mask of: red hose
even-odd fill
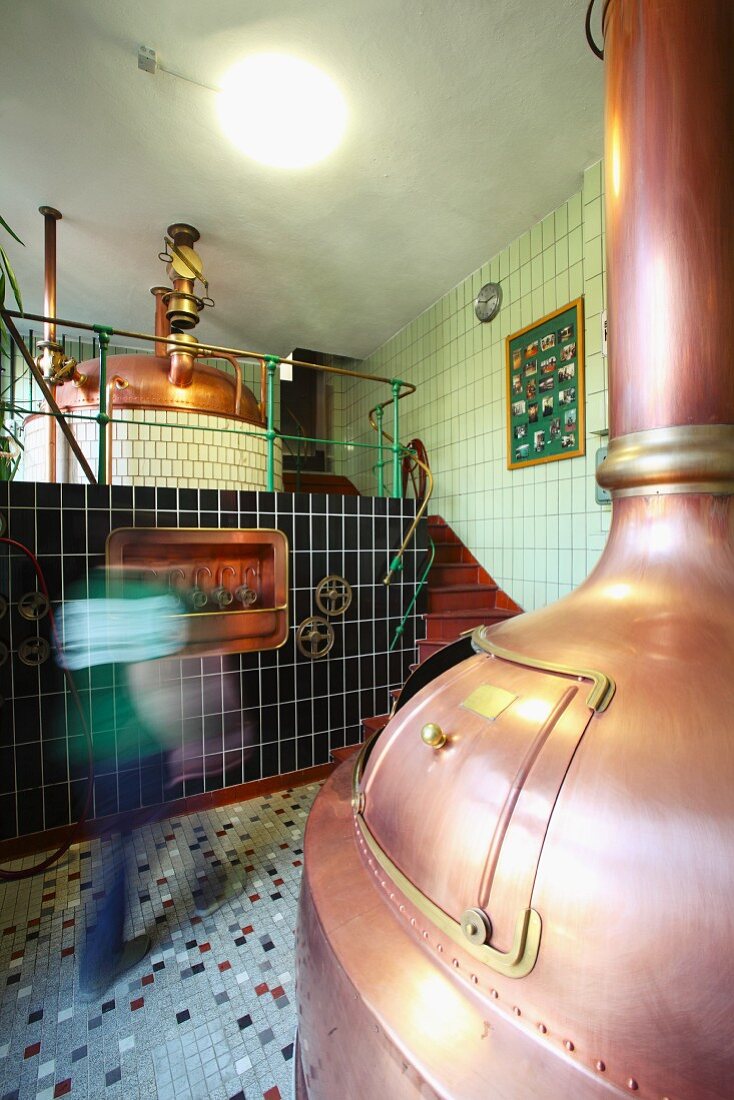
[[[65,854],[78,837],[88,817],[92,802],[94,771],[92,741],[76,686],[69,670],[63,669],[71,693],[79,712],[86,741],[88,761],[88,783],[85,803],[78,821],[70,827],[69,835],[60,847],[43,860],[32,867],[16,871],[10,871],[0,868],[0,880],[11,881],[29,878],[49,868]],[[62,649],[51,607],[51,603],[46,582],[39,564],[33,553],[24,545],[13,539],[0,536],[0,544],[17,547],[30,558],[37,576],[39,586],[48,603],[49,609],[48,613],[53,639],[58,652]]]

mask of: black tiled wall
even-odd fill
[[[364,497],[143,487],[0,483],[0,512],[7,520],[7,534],[36,554],[54,602],[104,563],[106,537],[117,527],[261,527],[282,529],[290,542],[290,634],[285,646],[275,651],[182,661],[182,674],[201,678],[203,699],[207,676],[234,676],[236,701],[224,724],[205,714],[193,716],[193,753],[206,754],[200,774],[173,787],[165,787],[162,758],[127,764],[124,784],[114,761],[100,762],[96,776],[93,814],[135,808],[328,762],[330,749],[361,740],[360,718],[389,710],[391,688],[402,685],[413,662],[420,600],[392,654],[388,650],[396,628],[415,591],[415,579],[424,562],[425,531],[420,530],[418,544],[407,553],[404,569],[387,589],[381,579],[415,512],[415,502]],[[48,617],[35,624],[20,617],[17,605],[22,595],[37,588],[33,566],[24,554],[3,544],[0,548],[0,591],[9,605],[0,619],[0,638],[11,652],[0,668],[0,840],[68,823],[76,817],[86,791],[86,768],[68,745],[67,715],[74,703],[53,656],[36,669],[21,663],[16,652],[23,639],[38,634],[51,639]],[[295,628],[306,616],[319,613],[314,596],[316,584],[329,573],[344,576],[354,588],[353,603],[344,616],[333,618],[336,641],[328,657],[315,661],[302,656],[295,646]],[[94,669],[90,679],[81,679],[81,697],[94,737],[96,705],[109,688]],[[241,718],[254,724],[259,736],[251,753],[231,731],[242,728]]]

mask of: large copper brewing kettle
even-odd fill
[[[211,414],[261,424],[262,420],[257,400],[251,390],[217,368],[197,363],[186,386],[172,385],[170,379],[170,362],[168,357],[142,354],[110,355],[107,360],[108,386],[116,377],[125,384],[114,386],[114,408],[164,409]],[[67,381],[56,388],[56,401],[63,412],[83,412],[89,406],[99,408],[99,359],[79,363],[77,370],[85,378],[82,386]]]
[[[607,82],[607,213],[610,339],[610,451],[602,479],[613,495],[613,524],[603,558],[586,582],[560,603],[474,634],[474,653],[414,693],[356,765],[339,768],[317,799],[308,824],[297,952],[299,1029],[297,1096],[313,1100],[593,1098],[634,1094],[652,1100],[723,1100],[734,1096],[734,733],[734,506],[734,378],[724,353],[734,315],[734,92],[722,76],[734,38],[734,6],[727,0],[693,6],[685,0],[609,0],[604,11]]]

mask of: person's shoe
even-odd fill
[[[239,884],[234,879],[226,878],[213,884],[205,880],[200,889],[194,895],[196,917],[204,918],[213,915],[229,900],[234,896],[239,888]]]
[[[139,963],[149,952],[151,945],[150,935],[144,933],[124,943],[121,952],[114,961],[111,967],[96,975],[92,976],[90,980],[81,982],[78,994],[81,1003],[89,1003],[98,999],[109,989],[130,969]]]

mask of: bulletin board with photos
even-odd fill
[[[584,407],[583,298],[579,298],[508,337],[506,341],[507,373],[508,468],[512,469],[545,462],[575,457],[585,453]]]

